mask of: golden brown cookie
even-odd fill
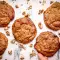
[[[8,45],[8,40],[6,36],[2,33],[0,31],[0,55],[2,55],[6,49]]]
[[[12,29],[13,34],[17,41],[24,44],[28,43],[33,40],[36,35],[37,31],[36,32],[36,28],[34,24],[31,20],[30,18],[26,17],[22,18],[20,18],[16,20],[13,24]]]
[[[40,53],[41,53],[45,56],[49,57],[52,56],[58,51],[59,47],[59,39],[56,35],[51,32],[47,32],[49,31],[45,32],[39,33],[41,34],[37,37],[35,46],[34,46],[36,50]]]
[[[10,21],[14,18],[15,13],[13,8],[11,7],[13,6],[11,6],[7,3],[4,1],[0,1],[0,27],[3,27],[8,25]]]
[[[60,30],[60,2],[56,2],[54,3],[49,7],[47,9],[44,13],[44,21],[47,27],[53,30]]]

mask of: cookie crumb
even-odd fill
[[[50,1],[50,4],[54,3],[54,1]]]
[[[60,37],[60,32],[58,34]]]
[[[26,50],[26,49],[22,43],[19,43],[19,48],[21,48],[25,50]]]
[[[41,14],[45,11],[42,9],[43,10],[39,10],[38,14],[40,15]]]
[[[57,35],[52,35],[55,37],[57,37]]]
[[[12,55],[12,50],[9,50],[8,53],[10,55]]]
[[[0,59],[2,59],[2,55],[0,55]]]
[[[20,5],[23,6],[23,4]]]
[[[15,44],[15,39],[11,40],[11,43],[14,44]]]
[[[6,31],[6,35],[9,36],[10,36],[10,32],[8,31]]]
[[[7,60],[6,58],[5,60]]]
[[[32,48],[33,46],[33,44],[31,44],[28,46]]]
[[[32,9],[32,5],[31,4],[28,8],[28,10]]]
[[[26,14],[25,17],[29,17],[30,15],[31,14]]]
[[[11,1],[15,1],[17,0],[13,0]]]
[[[20,60],[24,60],[24,56],[22,56],[21,55]]]
[[[17,5],[14,6],[17,8],[19,8],[19,6]]]
[[[42,4],[43,6],[46,2],[46,0],[43,0]]]
[[[26,0],[29,1],[31,0]]]
[[[22,11],[22,15],[26,15],[26,14],[25,10],[23,13]]]
[[[31,54],[30,52],[30,58],[34,57],[35,55],[36,57],[36,54],[34,50],[33,49]]]
[[[41,30],[43,28],[42,24],[40,23],[42,22],[38,23],[38,26]]]
[[[39,1],[40,4],[43,2]]]

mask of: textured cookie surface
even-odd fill
[[[8,40],[6,36],[2,33],[0,31],[0,55],[2,55],[6,49],[8,44]]]
[[[48,27],[53,30],[60,30],[60,3],[58,2],[53,3],[48,9],[47,7],[47,9],[44,13],[44,21],[47,27]]]
[[[34,46],[36,50],[40,53],[41,53],[45,56],[49,57],[52,56],[58,51],[59,47],[59,38],[51,32],[50,32],[46,31],[48,32],[43,32],[37,37],[35,46]]]
[[[34,24],[31,20],[30,18],[26,17],[18,19],[13,23],[12,29],[13,33],[13,34],[17,41],[24,44],[28,43],[33,40],[36,35],[36,31],[37,33],[36,28]]]
[[[15,14],[14,10],[9,4],[4,1],[0,1],[0,26],[2,27],[3,26],[7,26],[10,21],[14,18],[14,14]]]

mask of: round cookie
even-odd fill
[[[45,32],[39,33],[41,34],[37,37],[36,42],[36,44],[34,46],[37,51],[45,56],[50,57],[52,56],[58,51],[59,47],[59,39],[56,35],[51,32],[47,32],[49,31]]]
[[[60,30],[60,2],[56,2],[54,3],[49,7],[47,9],[44,13],[44,21],[47,27],[53,30]]]
[[[13,34],[16,40],[21,43],[26,44],[33,40],[36,35],[37,31],[36,32],[36,28],[34,24],[31,20],[30,18],[26,17],[22,18],[20,18],[16,20],[13,24],[12,29]]]
[[[0,1],[0,27],[4,27],[8,25],[10,21],[14,18],[15,13],[13,8],[11,7],[13,6],[11,6],[7,3],[4,1]]]
[[[6,49],[8,45],[8,40],[6,36],[2,33],[0,31],[0,55],[2,55]]]

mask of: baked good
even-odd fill
[[[36,28],[34,24],[29,17],[22,17],[24,18],[20,18],[15,21],[12,26],[12,31],[14,36],[17,41],[21,43],[26,44],[33,40],[36,35],[36,31],[37,33]]]
[[[45,56],[50,57],[52,56],[58,51],[59,47],[59,38],[54,34],[51,32],[48,31],[44,32],[40,33],[40,34],[37,38],[36,40],[36,44],[34,46],[37,51]]]
[[[6,36],[2,33],[0,31],[0,55],[2,55],[6,49],[8,45],[8,40]]]
[[[56,2],[54,3],[49,7],[48,7],[44,13],[44,21],[47,27],[53,30],[60,30],[60,2]]]
[[[11,6],[7,3],[4,1],[0,1],[0,27],[4,27],[8,25],[11,20],[13,20],[15,13],[13,8],[11,7],[13,6]]]

